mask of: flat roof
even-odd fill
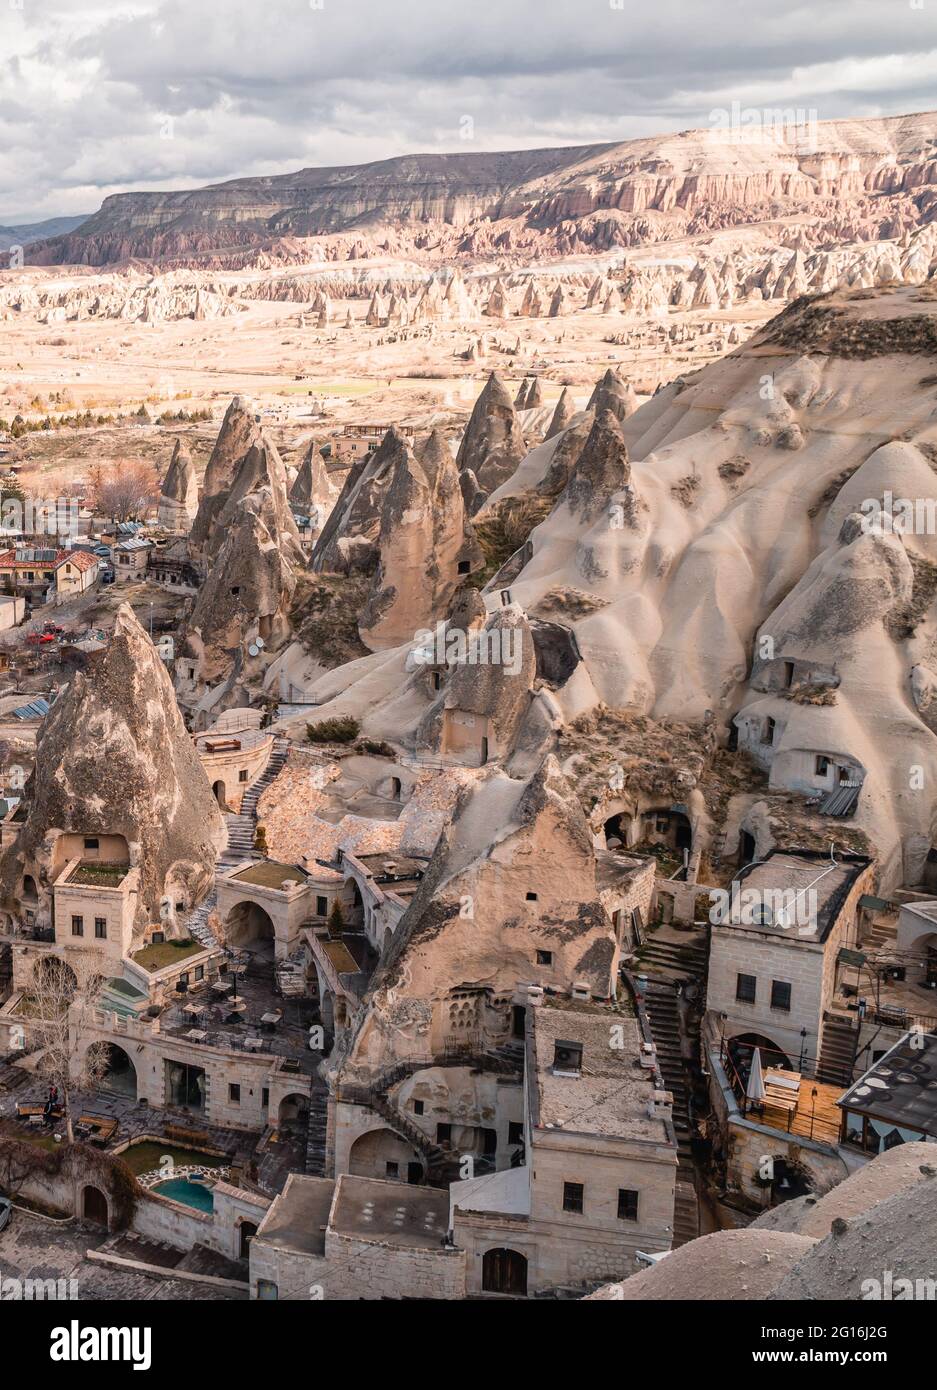
[[[770,851],[764,860],[744,868],[734,879],[740,895],[755,890],[784,894],[779,906],[780,920],[743,920],[737,920],[737,914],[723,925],[736,930],[769,933],[797,942],[823,943],[829,935],[852,887],[871,862],[866,856],[838,854],[834,861],[827,852],[803,850]],[[745,909],[745,899],[740,897],[740,903]]]
[[[334,1180],[291,1173],[286,1186],[267,1212],[258,1233],[260,1240],[281,1249],[322,1256],[325,1246],[325,1232],[335,1186]]]
[[[648,1103],[656,1086],[653,1069],[638,1066],[643,1039],[635,1016],[610,1007],[553,1001],[547,995],[542,1003],[531,1008],[537,1111],[532,1119],[538,1129],[561,1129],[565,1131],[666,1143],[669,1138],[665,1121],[648,1116]],[[573,1075],[553,1069],[555,1045],[570,1041],[583,1047],[581,1072]]]
[[[836,1103],[843,1109],[864,1112],[901,1128],[916,1130],[937,1137],[937,1036],[914,1031],[907,1034],[861,1077]]]
[[[410,1248],[439,1249],[449,1229],[449,1189],[439,1189],[344,1174],[338,1180],[338,1190],[332,1213],[331,1229],[340,1234],[360,1239],[391,1243]]]

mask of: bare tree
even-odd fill
[[[75,1035],[79,1032],[82,1018],[89,1015],[100,993],[101,979],[95,976],[80,986],[72,967],[57,956],[47,954],[37,962],[26,1003],[29,1038],[42,1053],[36,1072],[57,1089],[65,1112],[67,1141],[74,1143],[72,1103],[75,1092],[94,1087],[107,1074],[108,1050],[106,1043],[93,1043],[80,1059],[73,1055],[71,1027],[78,1025]]]
[[[134,463],[122,463],[108,471],[93,469],[90,481],[92,492],[92,503],[95,512],[116,522],[141,519],[148,515],[158,500],[160,489],[160,482],[157,472],[150,464],[141,461]]]

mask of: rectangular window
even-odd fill
[[[194,975],[196,981],[200,981],[204,979],[204,966],[200,965],[195,967]]]
[[[265,1087],[262,1090],[262,1108],[267,1109],[269,1106],[269,1099],[270,1097],[269,1088]]]
[[[636,1190],[624,1189],[618,1189],[618,1219],[636,1222],[638,1218],[638,1204],[639,1194]]]
[[[817,776],[826,777],[828,773],[830,764],[828,758],[821,755],[817,755],[815,765],[815,772]]]
[[[536,964],[541,965],[550,966],[553,962],[553,953],[550,951],[537,949],[536,954]]]
[[[399,1166],[397,1162],[387,1161],[385,1167],[386,1177],[389,1179],[396,1179],[399,1175]]]
[[[101,940],[107,940],[107,922],[106,918],[95,917],[95,938]]]
[[[511,1121],[508,1126],[508,1141],[509,1145],[516,1145],[522,1143],[524,1139],[524,1127],[523,1122]]]
[[[438,1123],[436,1129],[436,1140],[437,1144],[444,1144],[448,1145],[451,1141],[451,1124],[447,1123]]]
[[[756,999],[756,977],[748,974],[739,973],[737,977],[736,1000],[740,1002],[751,1003],[755,1003]]]
[[[243,783],[247,782],[248,778],[248,773],[247,769],[240,769],[238,774],[239,778],[239,782]]]
[[[772,717],[768,717],[765,722],[763,734],[763,743],[767,745],[773,744],[774,740],[776,726],[776,722]]]
[[[773,980],[771,988],[771,1008],[790,1012],[791,1006],[791,983]]]
[[[79,937],[83,936],[83,916],[73,915],[71,919],[71,935]]]
[[[579,1183],[564,1182],[563,1189],[563,1211],[582,1215],[584,1206],[584,1185]]]
[[[99,847],[99,839],[96,837],[84,837],[84,848],[86,851],[91,850],[97,850]]]
[[[322,896],[317,896],[316,901],[316,911],[317,915],[322,916],[328,915],[328,901],[326,897]]]
[[[228,1094],[229,1103],[234,1104],[240,1104],[241,1092],[240,1084],[235,1083],[229,1083]]]

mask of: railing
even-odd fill
[[[731,1045],[733,1040],[723,1039],[720,1044],[720,1059],[737,1100],[741,1113],[747,1115],[751,1109],[762,1110],[766,1104],[770,1107],[771,1101],[753,1101],[747,1094],[749,1067],[739,1070]],[[769,1047],[759,1046],[763,1070],[769,1068],[789,1072],[793,1071],[787,1054]],[[806,1081],[817,1081],[820,1068],[828,1075],[834,1069],[805,1054],[798,1059],[797,1074]],[[845,1091],[852,1079],[851,1075],[846,1075],[847,1068],[843,1068],[843,1075],[830,1084],[841,1085]],[[796,1109],[789,1112],[787,1128],[789,1132],[796,1114]],[[754,1048],[744,1043],[745,1049],[754,1052]]]

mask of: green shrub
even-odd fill
[[[356,739],[360,731],[359,721],[350,716],[342,716],[324,720],[314,724],[307,724],[307,741],[311,743],[326,743],[330,742],[349,743]]]

